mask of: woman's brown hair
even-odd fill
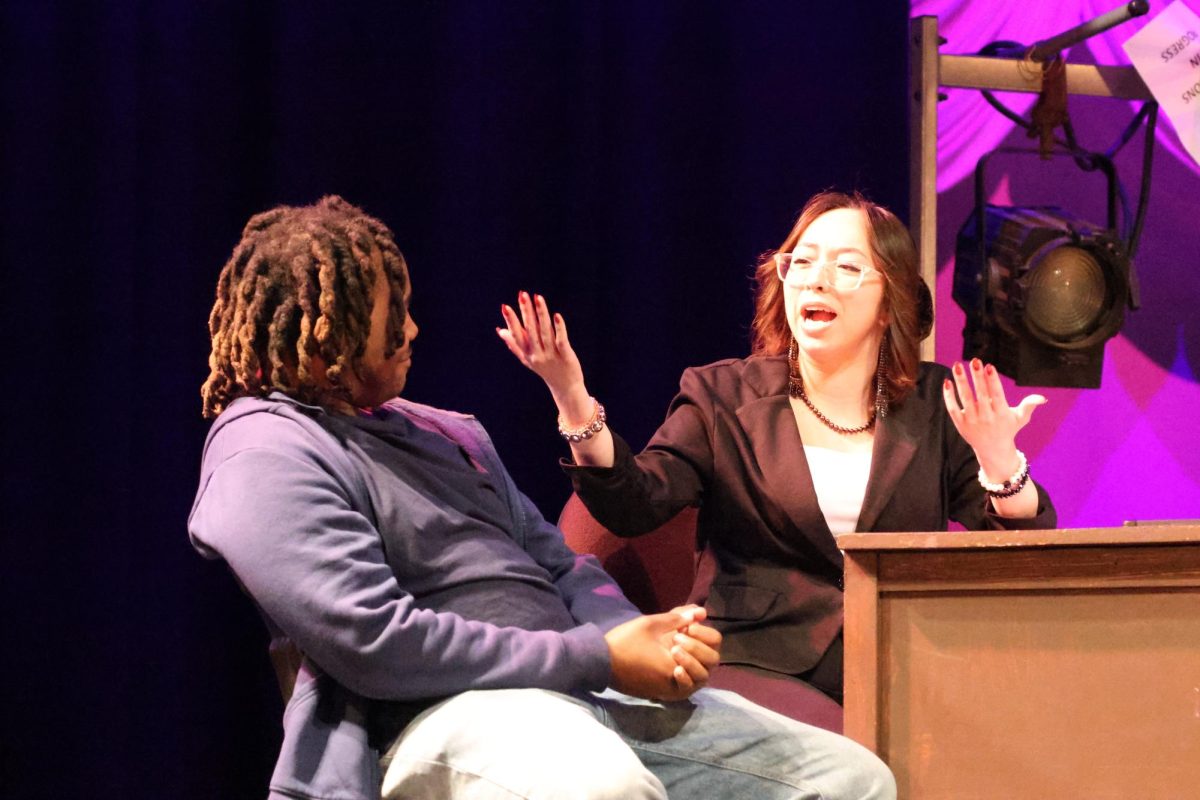
[[[755,315],[752,324],[752,352],[757,355],[778,355],[787,353],[793,335],[785,315],[783,285],[777,274],[773,254],[791,252],[809,225],[826,212],[844,208],[862,210],[867,218],[867,233],[875,265],[884,275],[883,311],[889,319],[885,340],[888,362],[886,393],[890,404],[900,403],[914,389],[919,363],[919,344],[930,332],[933,320],[932,297],[919,272],[916,248],[907,229],[891,211],[872,202],[861,194],[826,191],[813,196],[804,206],[790,232],[777,250],[764,253],[756,269]]]

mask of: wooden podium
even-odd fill
[[[836,537],[845,557],[845,733],[879,754],[893,768],[903,800],[971,800],[975,798],[1200,798],[1200,524],[1144,524],[1121,528],[997,532],[853,533]]]

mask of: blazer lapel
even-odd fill
[[[918,448],[922,432],[926,430],[932,409],[914,393],[904,404],[891,410],[888,415],[878,422],[873,450],[872,463],[864,500],[857,527],[858,531],[871,531],[894,493],[901,478],[909,468]]]
[[[736,413],[750,443],[770,497],[778,504],[797,528],[835,565],[840,566],[843,560],[817,501],[811,474],[787,394],[768,395],[749,402],[738,408]]]

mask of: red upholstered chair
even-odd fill
[[[303,660],[303,654],[295,643],[289,638],[282,636],[276,636],[269,642],[269,655],[279,686],[285,707],[291,699]]]
[[[595,555],[631,601],[644,613],[664,611],[686,602],[695,574],[697,555],[695,533],[697,508],[688,508],[653,532],[634,538],[626,539],[615,536],[594,519],[578,497],[573,494],[564,507],[558,522],[568,545],[577,552]]]
[[[657,530],[636,538],[624,539],[612,534],[593,518],[576,495],[571,496],[558,520],[569,546],[577,552],[594,554],[633,603],[644,613],[657,613],[685,603],[693,583],[697,559],[695,533],[697,508],[686,509]],[[815,689],[758,671],[718,668],[713,674],[710,686],[735,691],[780,713],[840,733],[843,711],[839,705]],[[291,640],[277,633],[270,646],[270,654],[285,704],[291,696],[302,661],[302,653]]]
[[[653,532],[631,539],[618,538],[595,520],[577,496],[571,495],[558,521],[567,543],[575,552],[595,555],[631,601],[644,613],[664,611],[686,602],[695,576],[697,560],[695,529],[697,509],[690,507]],[[786,716],[839,733],[842,729],[842,706],[816,689],[761,670],[719,667],[712,676],[709,686],[734,691]]]

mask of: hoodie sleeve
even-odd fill
[[[209,449],[216,463],[205,466],[204,480],[188,525],[196,547],[224,558],[265,613],[320,667],[353,692],[371,698],[405,700],[447,695],[471,689],[535,687],[566,692],[603,689],[611,676],[608,649],[599,626],[588,621],[564,633],[502,627],[415,607],[413,597],[400,588],[384,558],[382,540],[369,519],[353,506],[345,486],[315,454],[276,440],[278,444]],[[604,623],[609,616],[582,614]],[[594,575],[583,584],[595,585]]]
[[[524,549],[550,573],[559,592],[575,620],[581,623],[592,623],[606,632],[617,625],[641,615],[640,611],[628,601],[613,579],[606,573],[593,555],[578,555],[568,547],[559,528],[545,520],[532,501],[518,490],[517,495],[524,523]]]

